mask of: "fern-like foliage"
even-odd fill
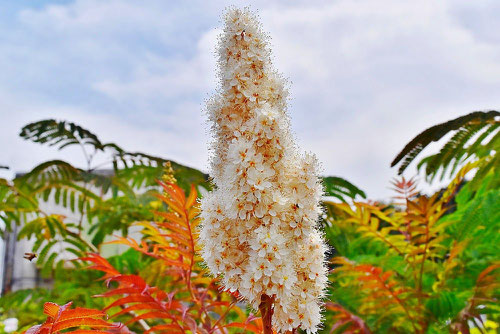
[[[104,152],[108,152],[111,157],[109,163],[112,164],[115,171],[122,167],[126,168],[137,165],[142,166],[155,167],[159,167],[161,174],[161,169],[167,160],[163,158],[140,152],[129,152],[114,143],[104,143],[92,132],[75,123],[66,121],[60,121],[53,119],[47,119],[31,123],[23,127],[20,133],[21,138],[38,143],[56,147],[60,150],[69,146],[76,145],[82,146],[86,158],[90,160],[92,155],[99,151]],[[174,163],[173,166],[174,170],[182,166]],[[93,151],[87,152],[84,148],[88,146]]]
[[[358,310],[362,314],[366,316],[374,315],[380,318],[381,323],[389,321],[394,330],[406,332],[419,332],[421,329],[421,322],[422,310],[413,298],[413,291],[394,277],[395,273],[391,271],[384,271],[382,268],[368,264],[356,264],[342,257],[338,257],[333,260],[334,264],[341,265],[336,269],[338,278],[343,279],[347,276],[352,280],[355,285],[360,296],[363,296],[363,302]],[[408,321],[400,321],[402,317],[407,318]]]
[[[416,197],[418,194],[417,187],[417,183],[415,178],[406,179],[404,176],[399,179],[394,178],[391,182],[393,186],[392,189],[398,194],[392,198],[401,203],[402,200],[404,205],[409,200]]]
[[[3,236],[6,231],[10,231],[13,224],[20,224],[22,218],[27,216],[29,214],[37,213],[39,204],[37,199],[33,197],[30,193],[25,191],[16,185],[16,183],[6,179],[0,178],[0,219],[3,223],[5,229],[0,231],[0,235]]]
[[[111,265],[108,261],[97,254],[92,254],[82,259],[94,263],[90,268],[105,272],[104,279],[109,283],[116,282],[119,286],[99,296],[116,298],[105,310],[121,307],[112,317],[128,316],[127,324],[135,324],[141,321],[146,321],[146,325],[143,324],[143,333],[170,333],[201,332],[205,333],[225,332],[225,327],[242,328],[259,333],[261,326],[257,318],[248,318],[236,305],[238,295],[219,291],[215,279],[208,277],[198,253],[198,226],[200,222],[196,188],[192,185],[190,193],[186,196],[183,189],[174,183],[159,182],[164,192],[156,195],[164,206],[162,210],[154,210],[156,222],[144,221],[135,224],[142,227],[143,238],[140,243],[134,239],[121,237],[109,243],[125,245],[143,254],[146,258],[153,259],[147,277],[143,278],[138,275],[122,274]],[[168,281],[168,291],[160,288]],[[151,274],[159,269],[161,274]],[[232,321],[225,319],[231,315]]]
[[[32,327],[27,333],[54,333],[79,326],[85,326],[90,329],[79,329],[71,333],[109,333],[114,332],[129,333],[128,328],[141,333],[228,333],[238,329],[256,333],[262,333],[262,319],[247,314],[238,303],[238,294],[221,291],[215,279],[208,276],[200,258],[197,254],[199,250],[197,228],[200,221],[198,217],[199,212],[196,187],[192,186],[188,197],[181,187],[173,183],[159,182],[163,192],[155,195],[161,205],[157,207],[151,220],[138,222],[137,226],[142,227],[143,240],[139,243],[135,239],[122,237],[109,243],[130,246],[128,254],[135,254],[133,258],[128,258],[128,272],[118,259],[109,260],[97,253],[89,253],[79,260],[93,263],[86,271],[98,271],[105,274],[100,278],[105,281],[108,290],[93,296],[100,300],[104,300],[107,305],[101,311],[77,308],[69,311],[70,304],[62,306],[52,303],[46,304],[48,319],[44,324]],[[106,328],[101,318],[111,314],[111,318],[125,324],[120,327]],[[133,271],[140,263],[142,267],[139,273]],[[103,326],[101,331],[91,331],[99,327]],[[47,225],[46,233],[51,234],[50,229]],[[19,298],[26,299],[25,294]]]
[[[457,173],[446,189],[430,196],[420,195],[413,180],[393,180],[401,203],[388,205],[373,203],[325,203],[327,218],[325,222],[326,236],[336,251],[332,261],[332,302],[341,306],[330,318],[336,332],[362,332],[357,317],[373,332],[388,333],[439,333],[447,331],[468,333],[471,321],[477,321],[476,327],[482,327],[479,319],[489,318],[497,319],[498,277],[498,258],[500,241],[498,231],[500,222],[498,204],[499,191],[488,186],[492,182],[487,177],[478,191],[472,191],[469,183],[462,187],[465,176],[474,171],[481,170],[480,160],[466,163]]]
[[[54,119],[46,119],[28,124],[21,129],[20,136],[23,138],[37,143],[46,144],[53,146],[57,146],[59,150],[72,145],[91,145],[97,150],[103,150],[105,146],[97,137],[97,136],[88,130],[72,122],[58,121]]]
[[[80,257],[90,250],[96,249],[90,244],[77,232],[77,228],[72,224],[66,224],[64,221],[64,216],[53,214],[46,216],[42,215],[25,223],[19,232],[18,239],[28,239],[35,237],[36,240],[31,251],[36,254],[37,263],[41,269],[41,277],[50,278],[54,267],[57,263],[62,266],[68,257]]]
[[[113,172],[107,174],[108,178],[119,177],[122,185],[126,183],[134,187],[153,186],[155,180],[161,177],[164,166],[169,160],[159,157],[140,152],[128,152],[115,143],[103,143],[95,134],[79,125],[71,122],[48,119],[27,124],[21,131],[20,137],[38,143],[57,147],[59,149],[63,149],[69,146],[77,145],[81,147],[85,158],[88,163],[86,174],[82,175],[83,171],[68,164],[60,161],[46,162],[34,168],[29,174],[31,182],[35,179],[42,182],[49,178],[76,181],[84,181],[93,182],[95,186],[102,186],[106,193],[111,185],[116,186],[115,190],[121,191],[119,182],[103,181],[102,174],[92,172],[99,168],[110,168]],[[193,183],[207,185],[208,176],[192,168],[171,162],[176,177],[181,183],[182,187]],[[93,167],[91,163],[97,153],[102,153],[106,155],[105,162]],[[189,180],[184,176],[190,176]]]
[[[437,125],[427,129],[418,135],[407,144],[391,163],[391,168],[401,163],[398,172],[400,175],[421,152],[425,148],[431,143],[439,140],[452,131],[456,131],[452,137],[443,147],[439,153],[430,156],[422,160],[419,165],[419,168],[425,166],[425,172],[432,179],[440,173],[443,177],[448,172],[452,175],[463,162],[473,155],[480,157],[486,156],[492,150],[498,150],[499,141],[498,136],[498,129],[500,122],[498,119],[500,112],[493,110],[487,112],[477,111]],[[487,139],[487,143],[483,142]]]
[[[500,297],[500,261],[489,266],[480,273],[477,279],[473,295],[469,299],[465,308],[461,310],[451,326],[452,332],[455,333],[470,333],[470,321],[480,328],[484,328],[484,322],[482,317],[485,305],[489,305],[492,312],[489,314],[498,314],[500,310],[493,305],[497,305]]]
[[[158,200],[151,193],[159,189],[156,180],[161,178],[167,164],[180,186],[187,190],[193,184],[209,188],[207,175],[195,169],[181,165],[163,158],[140,152],[129,152],[114,143],[104,143],[92,132],[75,123],[50,119],[30,123],[22,128],[20,135],[24,139],[62,149],[72,146],[80,146],[88,166],[82,168],[60,159],[44,161],[25,174],[19,175],[12,181],[0,179],[0,219],[4,222],[5,229],[2,233],[10,231],[13,224],[23,225],[17,237],[25,238],[35,237],[37,241],[32,251],[38,255],[37,264],[43,268],[44,277],[50,276],[49,267],[57,264],[71,253],[81,258],[85,253],[97,251],[97,246],[104,241],[106,237],[118,231],[126,237],[128,229],[134,221],[152,220],[151,205]],[[57,206],[56,212],[45,212],[47,204]],[[99,153],[104,163],[94,164],[95,158]]]
[[[145,334],[156,331],[163,332],[184,332],[184,329],[188,330],[197,328],[191,326],[196,322],[189,315],[183,319],[183,315],[186,310],[184,306],[178,301],[173,299],[173,296],[162,290],[148,285],[139,275],[123,275],[114,268],[108,261],[97,254],[89,254],[89,256],[81,259],[95,263],[89,268],[101,271],[105,273],[104,278],[109,285],[112,282],[118,282],[118,287],[98,296],[101,297],[111,297],[118,296],[120,297],[106,307],[106,310],[116,307],[122,308],[111,317],[116,317],[125,314],[129,314],[133,316],[127,323],[132,324],[147,319],[164,319],[167,323],[154,326],[146,330]]]
[[[5,229],[2,233],[8,232],[14,224],[23,225],[17,233],[17,239],[29,239],[33,238],[36,240],[31,250],[35,255],[37,263],[41,269],[42,277],[51,277],[54,266],[64,260],[70,253],[79,257],[94,248],[85,239],[79,232],[77,224],[66,221],[64,215],[44,212],[40,206],[40,201],[46,199],[46,189],[51,182],[47,180],[45,185],[38,187],[33,187],[17,180],[11,181],[3,180],[0,184],[0,218],[5,222]],[[77,210],[82,207],[83,200],[72,192],[75,188],[64,183],[58,183],[56,193],[63,193],[67,206]],[[92,194],[88,194],[89,198],[101,199]]]
[[[148,256],[161,260],[167,265],[174,270],[183,270],[188,277],[191,274],[196,263],[195,258],[197,250],[195,247],[196,233],[200,220],[198,217],[199,211],[196,205],[197,192],[194,186],[191,189],[189,197],[186,198],[182,189],[175,184],[159,182],[165,193],[156,195],[170,209],[167,211],[154,211],[155,215],[159,218],[156,224],[145,221],[134,224],[143,227],[144,238],[140,244],[131,238],[120,238],[109,243],[124,244]]]
[[[403,222],[391,214],[400,215],[391,209],[386,207],[365,203],[354,203],[353,207],[346,203],[339,203],[325,202],[331,215],[332,210],[338,213],[334,215],[335,218],[329,223],[335,226],[340,219],[343,224],[352,224],[355,232],[359,234],[359,238],[366,239],[373,243],[381,243],[387,247],[387,251],[393,252],[396,254],[403,254],[403,250],[407,245],[406,239],[403,233],[400,232],[404,230],[404,222]]]
[[[11,182],[0,182],[0,217],[4,222],[8,232],[13,224],[23,225],[18,236],[22,238],[36,237],[37,241],[32,251],[37,254],[37,263],[42,269],[43,276],[48,277],[51,273],[50,268],[56,265],[70,254],[81,257],[87,252],[95,252],[100,244],[108,237],[117,231],[126,238],[130,225],[137,221],[153,221],[152,209],[159,200],[152,195],[159,187],[156,181],[161,178],[168,164],[172,175],[177,181],[177,185],[187,192],[192,184],[210,189],[208,176],[198,170],[181,165],[163,158],[140,152],[128,152],[115,143],[106,143],[100,140],[96,134],[75,123],[50,119],[29,123],[21,131],[21,137],[27,140],[61,149],[73,146],[81,147],[87,166],[82,168],[60,159],[45,161]],[[346,180],[338,177],[324,177],[325,195],[335,197],[345,202],[358,196],[365,197],[364,192]],[[56,212],[43,212],[47,202],[69,210],[71,214]],[[94,164],[96,155],[101,155],[102,164]]]
[[[325,306],[327,310],[333,312],[332,320],[333,324],[328,333],[341,333],[364,334],[371,334],[371,332],[364,321],[358,316],[349,311],[339,304],[330,302],[327,302]]]
[[[66,304],[61,306],[51,302],[46,302],[43,307],[44,312],[47,316],[46,322],[40,325],[35,325],[23,333],[26,334],[52,334],[63,333],[84,334],[104,334],[111,333],[105,330],[107,329],[118,328],[118,325],[114,325],[102,319],[107,317],[105,312],[98,310],[83,308],[79,308],[71,309],[72,301]],[[72,329],[76,327],[84,327],[80,329]],[[83,329],[85,328],[93,328],[91,329]]]

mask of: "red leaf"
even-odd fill
[[[154,300],[152,297],[148,296],[135,295],[131,295],[119,299],[114,302],[106,307],[105,310],[107,310],[113,307],[136,302],[154,302]]]
[[[136,289],[132,287],[128,287],[124,288],[119,288],[108,291],[103,293],[103,294],[95,295],[92,297],[109,297],[114,295],[123,294],[132,294],[136,293]]]
[[[138,316],[128,321],[127,324],[133,323],[143,319],[176,319],[175,315],[164,312],[154,311],[150,312],[148,312]]]
[[[132,285],[142,290],[144,290],[148,287],[146,283],[140,276],[134,275],[117,275],[108,279],[109,282],[114,281],[116,281],[120,283],[126,283],[130,285]]]
[[[152,327],[143,334],[148,334],[153,332],[158,331],[168,330],[168,333],[184,333],[184,330],[177,325],[173,324],[164,324],[160,325],[157,325]],[[173,330],[177,330],[178,331],[173,331]]]
[[[48,315],[50,317],[55,318],[59,315],[60,309],[61,307],[57,304],[50,302],[46,302],[43,307],[44,309],[44,314]]]
[[[140,303],[132,305],[127,307],[115,314],[110,317],[113,318],[122,314],[125,314],[131,311],[142,310],[162,310],[162,308],[156,303],[152,302],[149,302],[145,303]]]

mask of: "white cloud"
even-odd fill
[[[107,80],[96,82],[93,86],[95,89],[117,100],[128,100],[138,97],[142,99],[154,98],[161,95],[166,98],[174,98],[178,96],[185,96],[198,95],[202,92],[209,92],[215,89],[214,81],[215,65],[215,59],[213,56],[213,49],[217,39],[218,30],[214,29],[203,34],[197,44],[196,53],[193,58],[172,59],[155,55],[149,55],[145,60],[146,66],[139,63],[135,69],[131,69],[133,76],[129,82],[123,82],[116,80]]]
[[[371,2],[337,1],[321,7],[308,5],[297,8],[285,7],[275,10],[263,11],[262,16],[273,37],[278,67],[292,78],[292,86],[294,125],[304,146],[317,153],[329,173],[343,175],[365,187],[371,196],[383,196],[391,193],[385,188],[396,171],[389,168],[389,163],[408,141],[419,132],[432,125],[478,109],[498,108],[500,97],[496,92],[500,87],[499,45],[476,38],[477,34],[459,23],[454,16],[452,3],[423,1],[413,3],[397,1]]]
[[[16,116],[10,122],[0,122],[0,142],[5,143],[2,148],[2,154],[0,164],[11,167],[11,172],[27,171],[37,163],[51,159],[63,159],[74,163],[81,167],[85,167],[85,160],[79,147],[69,147],[60,152],[56,149],[22,140],[18,135],[20,129],[27,123],[43,119],[52,118],[71,121],[82,125],[94,133],[104,142],[113,142],[130,151],[140,151],[168,158],[195,167],[199,168],[204,166],[206,159],[205,149],[203,140],[198,141],[182,140],[182,138],[189,138],[189,134],[186,129],[171,131],[154,128],[138,127],[131,123],[125,122],[115,115],[103,113],[91,113],[87,110],[75,108],[70,106],[61,106],[56,108],[52,106],[32,105],[28,104],[21,106],[16,102],[8,101],[6,96],[2,96],[0,106],[1,110],[8,110]],[[97,157],[95,164],[105,161],[104,157]],[[198,108],[186,104],[184,108]],[[202,138],[203,134],[194,133]]]
[[[427,127],[474,110],[499,108],[500,102],[500,43],[493,31],[497,31],[500,6],[494,1],[426,1],[412,2],[391,0],[375,1],[338,0],[334,1],[256,1],[253,7],[259,10],[265,28],[271,34],[277,69],[291,79],[291,105],[292,123],[298,139],[305,149],[318,154],[326,173],[345,177],[366,190],[372,198],[389,196],[388,181],[397,172],[389,167],[390,161],[411,138]],[[0,125],[6,161],[17,170],[25,169],[55,153],[13,138],[22,124],[40,117],[59,117],[82,123],[106,140],[118,142],[128,149],[160,154],[194,166],[205,167],[207,158],[204,119],[201,112],[204,101],[215,88],[215,60],[213,52],[221,9],[229,3],[225,1],[210,2],[118,1],[77,0],[66,4],[48,5],[38,9],[25,8],[19,11],[15,25],[0,27],[4,40],[0,47],[0,66],[6,70],[0,81],[0,96],[5,96],[0,113],[3,119],[12,118]]]

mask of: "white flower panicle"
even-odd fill
[[[321,303],[327,282],[326,269],[324,261],[326,249],[322,236],[316,226],[320,211],[319,202],[323,191],[317,175],[318,164],[314,156],[300,153],[293,140],[286,108],[287,92],[284,79],[272,68],[268,43],[255,15],[246,10],[231,9],[226,13],[224,30],[219,41],[218,58],[221,87],[218,94],[208,102],[208,113],[214,136],[212,151],[211,172],[216,188],[203,198],[201,206],[203,223],[200,238],[202,245],[202,255],[212,273],[221,276],[226,289],[239,292],[254,308],[258,307],[263,294],[275,297],[273,324],[276,330],[283,332],[298,327],[315,333],[321,321]]]

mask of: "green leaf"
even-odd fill
[[[500,116],[500,112],[493,110],[487,112],[477,111],[471,113],[443,123],[434,126],[425,130],[409,142],[390,164],[392,168],[402,161],[397,174],[401,174],[408,166],[420,153],[423,149],[427,147],[430,143],[438,141],[451,131],[459,130],[440,154],[438,160],[444,160],[446,166],[453,161],[454,156],[457,160],[461,155],[452,154],[448,153],[453,146],[461,147],[477,132],[483,127],[488,127],[492,125],[498,126],[498,121],[494,121],[496,117]],[[435,170],[438,164],[433,162],[432,167]],[[426,160],[426,163],[430,163],[430,160]]]
[[[20,134],[22,138],[41,144],[47,144],[51,146],[56,146],[60,149],[73,145],[92,145],[97,150],[103,150],[103,145],[97,137],[96,135],[74,123],[63,121],[59,121],[52,119],[43,120],[31,123],[23,127]]]
[[[360,189],[345,179],[339,177],[331,176],[321,178],[324,188],[325,196],[330,196],[335,197],[339,199],[344,202],[346,202],[346,198],[355,199],[357,195],[366,199],[366,194]]]

